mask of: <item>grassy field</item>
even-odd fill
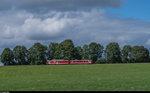
[[[146,90],[150,91],[150,64],[146,63],[141,63],[139,64],[102,64],[82,65],[61,65],[31,66],[10,66],[0,67],[0,91],[146,91]]]

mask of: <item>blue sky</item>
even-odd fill
[[[149,13],[150,5],[149,7],[150,0],[0,0],[0,54],[4,48],[8,48],[13,49],[17,45],[23,45],[29,48],[36,42],[39,42],[43,44],[48,46],[52,42],[60,42],[66,39],[72,39],[76,47],[77,46],[83,46],[84,44],[88,44],[92,42],[96,42],[102,44],[104,47],[111,42],[118,42],[121,48],[125,45],[130,45],[134,46],[136,45],[140,45],[144,46],[149,49],[150,47],[150,11]]]
[[[106,10],[114,14],[116,14],[120,15],[120,18],[132,18],[139,19],[143,20],[150,21],[150,13],[149,11],[150,7],[149,3],[150,5],[150,0],[125,0],[122,6],[120,7],[122,8],[107,8]]]

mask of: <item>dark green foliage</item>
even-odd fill
[[[57,44],[55,53],[54,54],[54,59],[63,59],[62,50],[62,46],[59,44]]]
[[[17,46],[13,49],[14,59],[16,64],[21,65],[27,65],[27,50],[25,46]]]
[[[14,56],[12,50],[8,49],[10,48],[5,48],[2,53],[1,56],[1,62],[5,65],[14,65],[15,64],[14,61]]]
[[[121,54],[119,44],[115,42],[113,42],[111,43],[106,46],[105,54],[106,52],[106,61],[109,63],[120,63],[121,61]]]
[[[74,56],[75,59],[80,60],[82,59],[82,54],[83,50],[80,46],[76,46],[78,47],[75,47],[75,51]]]
[[[33,65],[34,64],[38,65],[42,64],[46,64],[46,53],[47,47],[39,43],[35,43],[29,50],[28,59],[29,57],[29,63]]]
[[[90,59],[89,56],[89,46],[85,44],[83,47],[82,58],[84,60],[89,60]]]
[[[55,52],[57,52],[57,50],[58,49],[59,51],[58,47],[59,49],[58,45],[60,44],[56,43],[50,43],[48,49],[48,54],[47,55],[49,60],[51,60],[58,57],[56,57],[57,55],[57,53],[56,54],[55,56]]]
[[[105,48],[100,44],[95,42],[92,42],[88,45],[86,45],[86,44],[82,47],[79,46],[75,47],[73,41],[69,39],[67,39],[60,43],[54,43],[54,42],[49,44],[48,48],[45,46],[39,43],[35,43],[32,47],[27,50],[25,46],[16,46],[12,52],[9,48],[5,48],[2,54],[0,59],[4,64],[5,65],[28,65],[26,64],[37,65],[46,64],[46,60],[58,59],[71,60],[92,60],[94,64],[95,63],[119,63],[124,62],[122,63],[141,62],[146,62],[150,61],[149,52],[147,48],[144,48],[144,46],[136,46],[132,47],[129,45],[125,45],[121,51],[120,50],[119,44],[115,42],[109,43],[106,47],[105,52],[103,49]],[[105,58],[104,59],[100,59],[102,58],[103,51],[104,51]]]
[[[145,62],[149,61],[149,52],[147,48],[144,48],[144,46],[134,46],[131,51],[131,58],[132,62]]]
[[[27,54],[29,64],[34,65],[36,60],[36,58],[37,54],[36,56],[37,52],[32,48],[31,48],[27,51],[29,51],[28,56]]]
[[[99,59],[94,63],[97,64],[106,64],[106,59]]]
[[[97,42],[94,42],[90,43],[89,47],[89,51],[90,59],[94,62],[99,58],[103,57],[102,56],[103,51],[104,47],[102,45],[95,43]]]
[[[74,56],[75,48],[73,43],[72,40],[68,39],[66,40],[64,40],[64,41],[60,43],[60,47],[59,47],[61,50],[61,55],[63,59],[68,60],[74,59]]]
[[[125,45],[122,50],[122,62],[126,62],[126,63],[130,62],[131,51],[132,47],[129,45]]]

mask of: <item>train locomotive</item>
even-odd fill
[[[94,63],[90,60],[47,60],[47,63],[45,64],[50,65],[55,65],[60,64],[58,65],[67,64],[92,64]]]

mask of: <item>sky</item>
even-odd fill
[[[150,11],[149,13],[150,5],[149,7],[150,0],[0,0],[0,52],[1,54],[4,48],[8,48],[13,49],[17,45],[23,45],[29,48],[35,43],[38,42],[48,46],[52,42],[61,42],[66,39],[72,39],[76,47],[77,46],[83,46],[84,44],[88,44],[92,42],[96,42],[101,44],[105,46],[111,42],[118,42],[121,48],[125,45],[141,45],[147,47],[145,48],[150,48]]]
[[[149,18],[150,12],[149,13],[150,5],[149,7],[150,0],[124,0],[124,2],[121,7],[122,8],[113,9],[115,8],[107,8],[106,10],[113,13],[113,14],[117,14],[120,15],[121,18],[130,18],[139,19],[147,21],[150,21],[150,16]]]

